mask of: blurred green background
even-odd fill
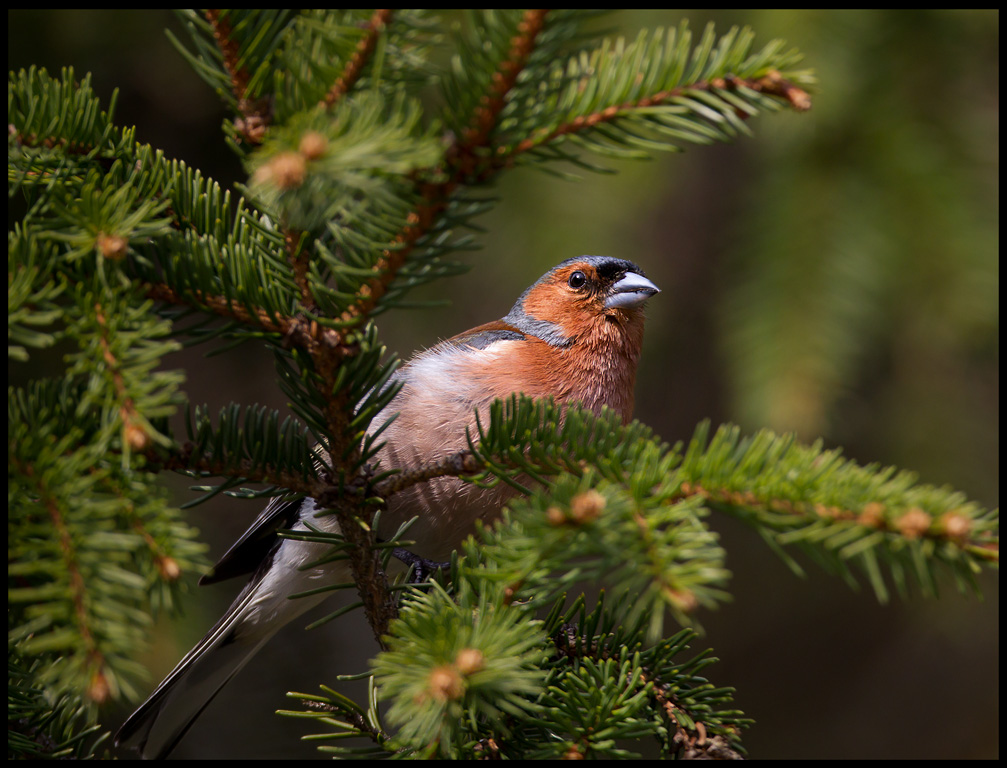
[[[637,392],[637,416],[669,441],[687,439],[702,418],[797,432],[806,441],[818,437],[856,459],[914,469],[925,482],[952,485],[989,507],[999,500],[998,263],[998,11],[622,11],[603,20],[618,35],[688,19],[696,31],[712,19],[722,34],[733,24],[753,26],[758,46],[780,36],[802,51],[820,79],[809,114],[783,112],[749,121],[756,137],[633,163],[605,162],[619,174],[569,183],[526,168],[507,175],[496,188],[501,203],[478,222],[487,229],[468,275],[425,288],[416,298],[450,299],[450,308],[381,315],[383,339],[400,356],[505,313],[522,289],[559,260],[582,254],[609,254],[638,262],[664,292],[651,302]],[[715,684],[737,686],[737,705],[757,721],[744,740],[752,757],[994,757],[998,755],[998,579],[983,575],[984,602],[960,594],[945,580],[940,602],[913,598],[885,606],[809,566],[807,580],[797,579],[750,531],[716,516],[733,574],[734,604],[700,617],[707,634],[693,649],[712,646],[722,661],[708,670]],[[156,11],[9,11],[8,66],[92,71],[99,96],[120,88],[116,122],[138,126],[138,136],[227,185],[244,176],[221,139],[221,104],[167,42],[163,29],[181,30],[171,13]],[[287,690],[313,691],[316,684],[359,669],[374,646],[360,616],[306,635],[290,626],[218,697],[174,755],[183,757],[312,757],[315,748],[293,741],[306,727],[272,716]],[[283,408],[268,353],[248,346],[216,358],[189,350],[167,364],[185,368],[193,403],[260,402]],[[227,606],[238,585],[201,589],[184,619],[159,624],[149,664],[159,680]],[[218,556],[252,519],[256,505],[225,499],[191,513]],[[183,482],[172,481],[181,502],[189,496]],[[127,710],[106,717],[114,730]]]

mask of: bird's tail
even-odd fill
[[[115,744],[136,748],[144,758],[162,758],[170,752],[215,696],[279,628],[319,603],[325,596],[306,597],[295,600],[263,593],[261,581],[253,579],[242,591],[222,618],[194,648],[188,653],[142,705],[129,717],[116,734]],[[268,614],[270,620],[262,621],[262,614]]]

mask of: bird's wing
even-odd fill
[[[199,585],[213,584],[233,577],[250,573],[257,569],[277,540],[277,531],[284,528],[290,528],[298,518],[303,499],[285,500],[280,496],[271,500],[252,524],[231,546],[213,567],[212,571],[200,578]]]

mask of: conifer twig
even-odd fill
[[[268,102],[254,103],[247,98],[247,89],[250,77],[246,69],[239,66],[240,50],[237,43],[232,37],[232,30],[227,20],[218,9],[207,9],[204,16],[211,26],[214,39],[221,53],[223,64],[230,77],[232,92],[237,102],[241,117],[234,122],[236,130],[252,145],[261,144],[270,120]]]
[[[12,457],[11,461],[15,463],[24,477],[31,478],[37,490],[38,501],[45,507],[57,539],[64,564],[75,618],[75,628],[85,649],[86,667],[90,678],[86,693],[91,700],[100,704],[107,700],[111,690],[103,672],[106,663],[92,629],[92,621],[87,606],[87,586],[80,569],[75,541],[57,500],[46,486],[43,475],[36,472],[33,466]]]
[[[645,668],[640,677],[640,686],[651,684],[651,694],[674,733],[670,741],[685,750],[685,756],[691,759],[741,759],[741,755],[731,747],[727,739],[722,736],[708,737],[708,729],[699,712],[686,709],[674,694],[673,686]],[[574,624],[563,624],[551,638],[554,646],[561,656],[570,659],[588,658],[597,661],[605,660],[613,657],[607,645],[595,638],[586,637],[578,633]],[[695,725],[694,729],[688,729],[682,723],[683,719]],[[684,714],[684,718],[676,714]]]
[[[376,484],[373,489],[375,494],[382,497],[390,496],[416,484],[440,477],[473,474],[481,471],[484,467],[468,448],[454,453],[438,461],[425,464],[410,470],[406,470]]]
[[[246,307],[227,297],[203,293],[194,288],[192,297],[199,306],[220,316],[238,321],[244,324],[257,326],[267,331],[282,334],[287,342],[309,350],[318,347],[325,347],[341,358],[353,354],[356,345],[346,344],[344,332],[326,327],[314,321],[271,314],[259,308],[253,315]],[[169,304],[191,306],[192,302],[167,285],[158,283],[147,283],[146,294],[149,298]]]
[[[246,69],[239,67],[240,52],[238,44],[232,39],[230,25],[226,18],[222,17],[219,9],[207,9],[204,16],[212,27],[214,39],[221,53],[223,65],[227,70],[230,77],[232,93],[240,105],[245,101],[249,75]]]
[[[308,277],[309,262],[306,250],[301,247],[301,237],[298,232],[284,228],[284,238],[288,256],[294,275],[294,280],[300,292],[302,306],[311,313],[317,313],[318,307],[310,288]]]
[[[23,134],[13,125],[8,125],[8,135],[20,145],[30,147],[44,147],[50,149],[58,147],[70,154],[81,155],[86,155],[93,151],[93,146],[79,142],[72,142],[62,137],[58,138],[48,137],[41,138],[34,134]]]
[[[551,130],[547,130],[519,142],[512,152],[493,158],[500,166],[509,165],[515,156],[545,144],[562,136],[575,133],[618,118],[638,109],[662,105],[691,91],[712,91],[717,88],[732,90],[740,86],[786,99],[798,112],[810,109],[810,97],[807,92],[786,80],[775,70],[760,78],[739,78],[732,76],[701,81],[685,86],[680,86],[631,102],[610,106],[586,116],[582,115]]]
[[[406,262],[415,245],[436,223],[444,213],[450,196],[458,186],[476,175],[475,150],[486,144],[509,92],[525,64],[544,25],[546,10],[528,10],[518,26],[518,34],[512,39],[508,56],[500,64],[493,76],[491,90],[483,95],[469,122],[470,127],[445,154],[445,180],[436,183],[418,182],[421,201],[407,219],[407,224],[394,238],[393,247],[385,250],[374,269],[377,276],[359,288],[357,301],[343,313],[340,319],[345,323],[364,318],[372,311]]]
[[[507,56],[500,64],[492,77],[492,85],[490,91],[481,97],[479,104],[471,118],[470,127],[463,132],[462,140],[458,148],[460,157],[470,155],[471,149],[486,143],[501,111],[505,105],[506,96],[514,86],[520,73],[524,68],[534,48],[537,37],[543,29],[548,11],[543,9],[527,10],[518,26],[518,34],[511,39],[511,46]]]
[[[379,36],[383,30],[390,22],[395,12],[391,9],[377,9],[367,24],[365,37],[358,43],[356,50],[344,69],[341,75],[320,103],[331,109],[350,89],[360,76],[366,63],[373,53]]]
[[[134,450],[142,450],[149,443],[149,438],[138,416],[134,403],[126,392],[123,377],[119,363],[112,352],[109,342],[109,335],[107,323],[101,305],[95,304],[96,320],[100,329],[99,343],[102,350],[102,357],[112,377],[114,389],[120,401],[119,414],[122,420],[123,440],[124,445]]]
[[[267,465],[255,465],[245,459],[234,462],[215,460],[195,456],[195,445],[186,441],[179,449],[168,455],[159,450],[150,450],[145,453],[148,463],[148,468],[152,470],[164,469],[187,474],[195,473],[201,477],[241,477],[243,482],[266,483],[283,488],[295,493],[300,493],[317,498],[332,490],[323,480],[307,478],[300,474],[277,470]]]
[[[908,540],[926,538],[949,543],[991,561],[999,560],[999,545],[996,541],[970,538],[971,522],[968,516],[955,510],[945,513],[936,521],[919,507],[909,507],[889,521],[885,507],[880,502],[872,501],[859,510],[799,502],[777,498],[761,498],[755,492],[724,489],[712,489],[685,481],[680,488],[682,497],[697,495],[708,502],[784,514],[809,520],[826,519],[855,523],[882,532],[900,535]]]

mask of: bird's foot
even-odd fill
[[[412,569],[407,583],[414,584],[419,584],[427,582],[435,571],[450,567],[450,562],[438,562],[426,559],[403,548],[395,548],[392,555]]]

